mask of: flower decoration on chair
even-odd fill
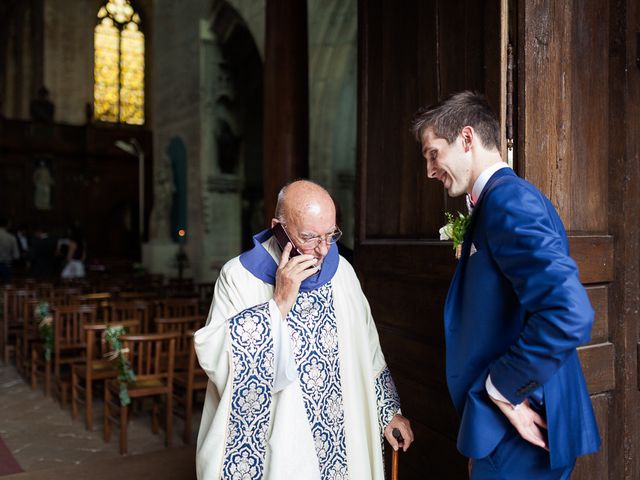
[[[444,213],[448,222],[443,227],[439,229],[440,240],[452,240],[456,258],[459,259],[461,255],[462,247],[464,236],[470,222],[470,215],[465,215],[459,212],[457,216],[455,216],[449,212]]]
[[[39,302],[34,311],[34,317],[38,324],[39,334],[44,346],[44,356],[46,361],[50,362],[52,353],[54,346],[53,318],[49,310],[49,304],[46,302]]]
[[[104,355],[107,359],[116,361],[117,375],[120,387],[119,396],[121,405],[126,406],[131,403],[127,387],[128,383],[135,381],[135,374],[131,367],[129,362],[124,354],[128,352],[128,349],[123,349],[120,336],[126,333],[124,327],[120,326],[108,326],[104,332],[104,339],[112,350]]]

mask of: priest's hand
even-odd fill
[[[276,284],[273,298],[284,318],[288,314],[294,303],[299,291],[300,285],[304,280],[314,274],[318,271],[317,260],[313,255],[308,255],[304,254],[291,258],[289,256],[292,249],[291,243],[288,243],[283,250],[278,268],[276,272]]]
[[[384,430],[384,434],[387,440],[394,450],[398,450],[398,448],[402,448],[406,452],[413,441],[414,437],[409,420],[397,413],[391,420]],[[403,440],[400,443],[393,435],[393,430],[397,428],[400,432],[401,436]]]
[[[488,396],[498,407],[516,429],[523,439],[535,445],[548,450],[548,446],[541,429],[547,429],[547,425],[543,418],[529,406],[529,401],[525,400],[520,404],[515,407],[509,403],[501,401]]]

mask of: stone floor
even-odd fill
[[[113,428],[111,443],[104,443],[102,436],[102,402],[94,402],[94,432],[85,430],[84,421],[71,419],[70,409],[63,410],[58,402],[50,397],[45,397],[41,388],[33,391],[16,371],[14,367],[0,364],[0,436],[23,469],[27,472],[49,469],[69,465],[79,465],[98,462],[104,466],[106,460],[121,460],[118,450],[119,429]],[[151,419],[149,415],[142,412],[132,419],[129,426],[129,456],[151,453],[164,449],[164,430],[155,436],[151,431]],[[183,425],[182,420],[174,416],[174,427],[173,444],[176,448],[184,446],[181,436]],[[194,442],[200,420],[199,411],[195,416],[193,424]]]

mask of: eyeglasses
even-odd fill
[[[329,245],[336,243],[340,239],[342,235],[342,231],[337,227],[333,232],[324,235],[318,236],[313,236],[309,237],[303,235],[299,237],[301,241],[300,243],[300,247],[311,248],[316,248],[323,242]]]

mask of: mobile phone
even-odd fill
[[[290,252],[289,257],[292,258],[296,256],[301,255],[301,253],[295,246],[294,242],[291,240],[286,231],[281,223],[276,223],[272,229],[273,235],[282,251],[287,244],[287,243],[291,243],[292,247],[293,247]]]

